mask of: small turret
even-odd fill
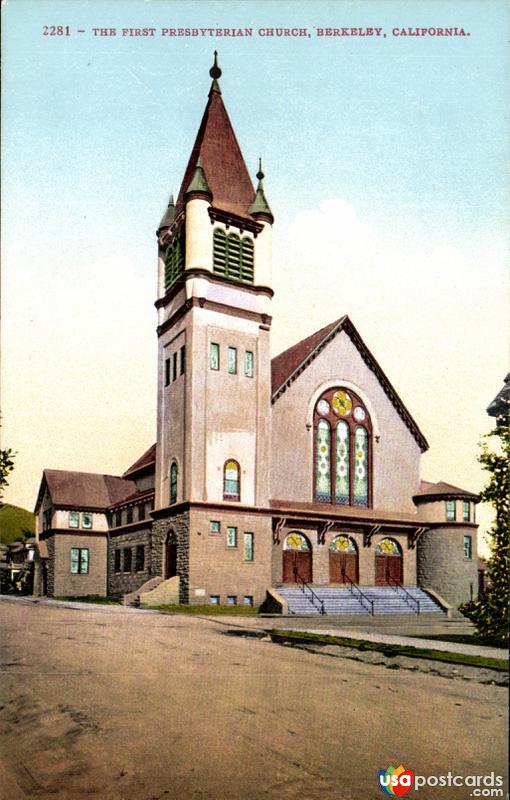
[[[173,194],[171,194],[169,201],[168,206],[158,227],[158,232],[166,228],[170,228],[175,218],[175,206]]]
[[[265,220],[271,224],[275,221],[270,207],[265,196],[263,185],[263,180],[265,176],[262,170],[261,160],[259,157],[259,170],[256,175],[258,182],[255,198],[249,209],[249,214],[256,219]]]
[[[207,181],[204,170],[202,158],[199,156],[192,177],[185,194],[185,199],[186,203],[193,199],[198,198],[212,200],[212,193]]]

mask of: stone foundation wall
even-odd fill
[[[152,533],[151,528],[144,528],[112,536],[110,533],[108,544],[108,595],[119,596],[135,591],[147,581],[152,576],[151,551],[151,543]],[[115,552],[118,548],[122,551],[129,548],[132,550],[131,570],[127,572],[115,572]],[[144,563],[144,569],[136,571],[136,546],[144,546],[145,550]],[[121,552],[121,571],[124,564],[124,553]]]
[[[432,588],[456,609],[461,604],[468,601],[478,593],[478,569],[476,539],[476,528],[445,527],[431,530],[422,535],[417,546],[418,555],[417,562],[418,582],[420,586]],[[464,535],[472,536],[472,558],[467,560],[464,556]]]
[[[48,553],[47,566],[47,597],[53,597],[55,593],[55,537],[51,536],[46,541]]]
[[[165,555],[167,538],[169,534],[177,543],[177,573],[180,579],[179,584],[179,602],[184,604],[189,602],[189,512],[154,520],[152,532],[152,549],[151,553],[152,575],[158,575],[165,576]]]

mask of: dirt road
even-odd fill
[[[506,690],[500,687],[420,674],[310,653],[259,640],[228,636],[224,625],[210,619],[187,616],[146,614],[115,609],[69,608],[2,601],[0,611],[2,636],[0,726],[2,800],[99,798],[103,800],[257,800],[267,798],[311,800],[381,800],[377,770],[400,764],[423,775],[504,773],[506,762]],[[445,800],[470,797],[471,789],[425,789],[409,794],[422,800]]]

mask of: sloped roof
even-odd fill
[[[238,143],[216,82],[210,90],[208,100],[200,126],[184,176],[176,204],[176,218],[184,207],[184,197],[193,175],[199,156],[202,160],[204,173],[213,196],[212,203],[213,207],[251,219],[249,209],[255,199],[255,192]]]
[[[345,315],[289,348],[274,358],[271,363],[272,377],[272,399],[273,403],[283,394],[290,385],[309,365],[332,339],[342,331],[347,334],[369,368],[376,376],[385,393],[412,434],[423,452],[428,449],[428,444],[413,418],[404,405],[394,388],[374,357],[364,343],[349,317]]]
[[[148,450],[144,452],[142,456],[137,459],[123,474],[122,477],[125,478],[139,472],[155,462],[156,458],[156,443],[154,443]]]
[[[425,481],[421,481],[419,490],[413,498],[416,502],[423,502],[427,500],[442,499],[468,499],[476,503],[480,502],[480,496],[474,493],[455,486],[442,481],[435,483]]]
[[[137,491],[135,482],[121,477],[101,474],[62,470],[44,470],[35,510],[37,514],[45,490],[47,486],[53,505],[58,506],[72,507],[103,510]]]

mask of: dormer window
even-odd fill
[[[254,247],[253,240],[246,236],[242,238],[236,233],[226,233],[222,228],[215,228],[213,238],[213,272],[233,280],[252,284],[254,280]]]

